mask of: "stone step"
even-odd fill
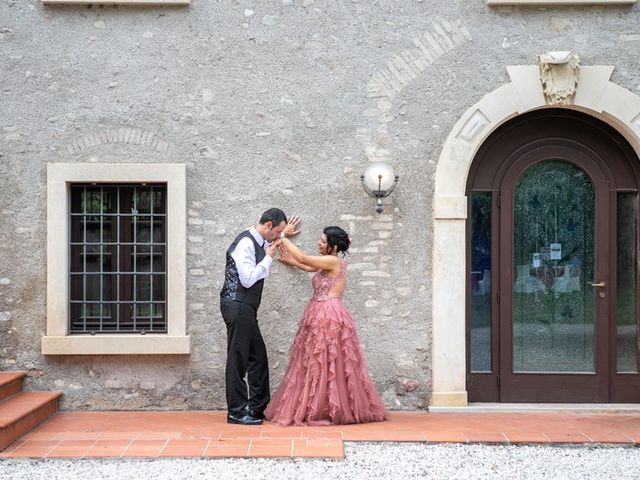
[[[57,412],[58,408],[58,399],[62,396],[62,392],[21,392],[5,400],[0,403],[0,450],[5,448],[49,416]]]
[[[26,375],[25,372],[15,371],[10,371],[6,372],[0,372],[0,401],[4,400],[22,391],[23,385],[23,380]]]

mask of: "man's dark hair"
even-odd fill
[[[276,208],[272,208],[265,211],[262,215],[259,222],[260,224],[264,224],[268,222],[272,222],[272,227],[277,227],[282,222],[287,222],[287,218],[285,214],[281,209]]]

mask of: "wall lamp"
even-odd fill
[[[369,165],[361,177],[362,184],[368,195],[376,198],[376,212],[381,213],[383,210],[382,198],[390,195],[393,191],[400,176],[394,174],[393,167],[385,162],[374,162]]]

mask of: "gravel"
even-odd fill
[[[0,460],[0,479],[50,480],[65,479],[121,480],[126,479],[233,479],[237,478],[266,479],[389,479],[445,479],[449,478],[482,479],[494,478],[507,479],[640,479],[640,449],[632,447],[595,446],[508,446],[406,443],[345,443],[346,460],[282,459],[140,459],[26,460],[10,459]]]

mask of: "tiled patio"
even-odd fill
[[[283,427],[266,423],[258,427],[228,425],[224,412],[190,411],[186,412],[63,412],[55,415],[2,451],[0,457],[7,458],[156,457],[298,457],[343,458],[343,441],[444,442],[508,444],[603,443],[635,445],[640,443],[640,414],[552,412],[494,413],[441,413],[393,412],[389,422],[329,427]]]

